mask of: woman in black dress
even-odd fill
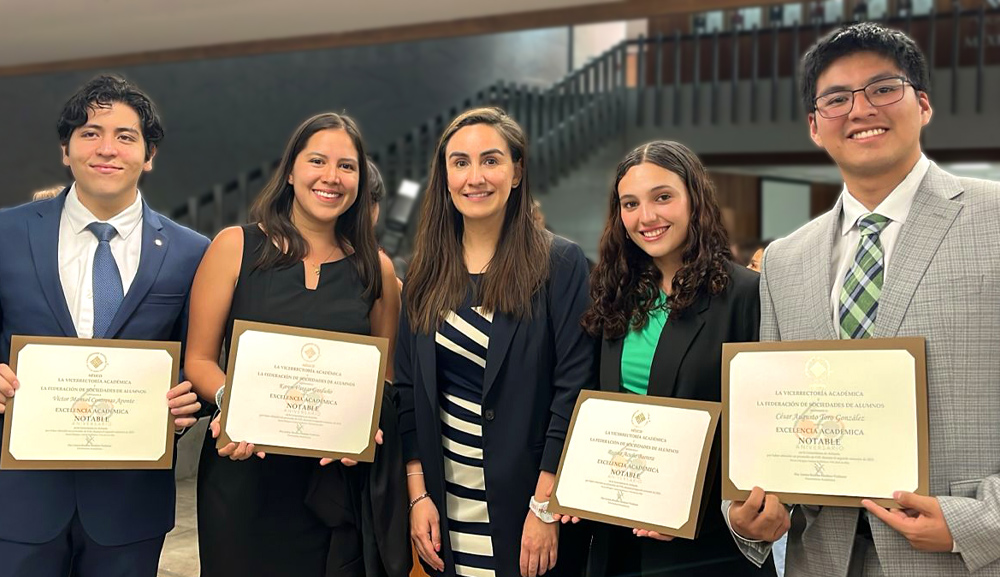
[[[712,183],[701,161],[688,149],[677,142],[657,141],[636,148],[620,163],[610,199],[610,210],[599,248],[600,259],[591,276],[593,304],[584,317],[584,327],[594,336],[603,338],[600,359],[601,390],[719,402],[721,394],[721,362],[722,342],[757,341],[760,316],[757,274],[731,262],[728,240]],[[642,530],[631,530],[609,525],[596,525],[591,558],[591,576],[694,577],[774,575],[772,561],[759,570],[741,555],[720,512],[720,475],[706,480],[705,489],[709,494],[699,537],[692,542]]]
[[[391,359],[399,313],[399,293],[390,261],[378,251],[371,224],[372,201],[368,187],[366,157],[360,133],[351,118],[327,112],[307,120],[293,134],[276,171],[251,208],[251,224],[222,230],[208,249],[195,278],[190,302],[190,319],[185,366],[186,374],[202,398],[218,404],[226,377],[218,361],[223,345],[228,356],[234,319],[384,337],[389,338]],[[202,573],[211,577],[361,575],[361,537],[354,526],[331,527],[306,504],[307,493],[315,487],[317,475],[325,476],[323,487],[343,487],[339,498],[348,510],[360,499],[349,461],[334,464],[304,457],[254,454],[254,446],[243,441],[215,450],[220,423],[214,419],[202,450],[198,480],[198,527]]]
[[[581,551],[587,544],[568,545],[579,528],[555,524],[546,507],[570,417],[580,388],[594,386],[595,341],[583,333],[578,320],[587,306],[587,264],[581,248],[536,226],[528,185],[525,135],[519,126],[499,108],[480,108],[463,113],[446,129],[437,146],[422,207],[414,255],[404,288],[406,303],[400,324],[395,381],[400,395],[400,421],[411,506],[411,540],[431,575],[482,577],[553,574],[581,576]]]

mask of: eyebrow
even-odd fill
[[[128,133],[136,135],[139,135],[139,131],[133,128],[129,127],[119,127],[113,130],[116,133]],[[103,131],[106,128],[102,125],[94,123],[88,123],[81,128],[86,128],[99,130]]]
[[[898,73],[892,72],[882,72],[871,77],[864,82],[863,87],[874,82],[890,78],[896,78],[904,76]],[[829,87],[821,93],[817,94],[820,96],[835,92],[853,90],[852,88],[842,85],[837,85],[835,86]]]
[[[480,157],[482,157],[493,154],[504,156],[504,152],[502,150],[495,148],[480,152]],[[449,158],[456,157],[460,157],[467,158],[470,156],[466,153],[461,151],[453,151],[449,156]]]
[[[662,185],[657,185],[648,190],[648,192],[653,193],[666,191],[667,192],[677,192],[675,188],[669,185],[661,184]],[[626,193],[619,196],[619,201],[627,198],[631,199],[635,199],[638,195],[630,193]]]
[[[318,156],[328,160],[329,157],[323,153],[318,151],[308,151],[304,154]],[[338,160],[342,161],[346,161],[357,162],[357,159],[354,157],[343,157]]]

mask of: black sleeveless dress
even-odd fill
[[[241,462],[218,456],[211,433],[206,436],[200,459],[198,478],[198,533],[202,575],[213,577],[269,577],[273,576],[322,577],[327,571],[328,554],[341,538],[351,540],[351,549],[361,537],[332,531],[305,503],[310,487],[315,485],[317,475],[336,477],[324,479],[326,486],[342,484],[347,502],[358,498],[348,469],[337,463],[320,468],[318,459],[269,454],[262,460],[255,456]],[[369,315],[373,302],[363,296],[364,288],[354,266],[353,256],[322,265],[318,287],[314,290],[305,288],[303,264],[279,269],[259,270],[255,265],[268,239],[256,224],[244,225],[244,248],[240,273],[227,323],[225,345],[228,357],[233,323],[236,319],[366,335],[370,334]]]

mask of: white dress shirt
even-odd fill
[[[930,165],[930,161],[922,154],[920,158],[905,178],[873,211],[869,211],[862,203],[852,196],[845,185],[842,195],[841,234],[835,240],[832,253],[832,281],[831,303],[834,326],[840,335],[840,297],[846,276],[855,258],[861,237],[861,232],[856,223],[861,217],[872,212],[891,219],[879,235],[883,253],[883,284],[887,281],[891,273],[890,262],[894,249],[895,242],[911,208],[916,192]]]
[[[58,252],[59,275],[64,295],[79,338],[92,338],[94,321],[93,284],[93,264],[95,252],[99,243],[97,237],[86,227],[93,222],[106,222],[114,227],[118,234],[108,242],[120,273],[123,285],[123,294],[127,294],[138,269],[141,251],[142,198],[138,191],[135,200],[130,206],[107,221],[101,221],[80,202],[74,183],[69,192],[61,216],[59,229]]]

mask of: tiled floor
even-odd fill
[[[177,506],[175,527],[166,537],[160,560],[158,577],[198,577],[200,573],[200,566],[197,547],[196,512],[196,479],[192,477],[177,483]]]

